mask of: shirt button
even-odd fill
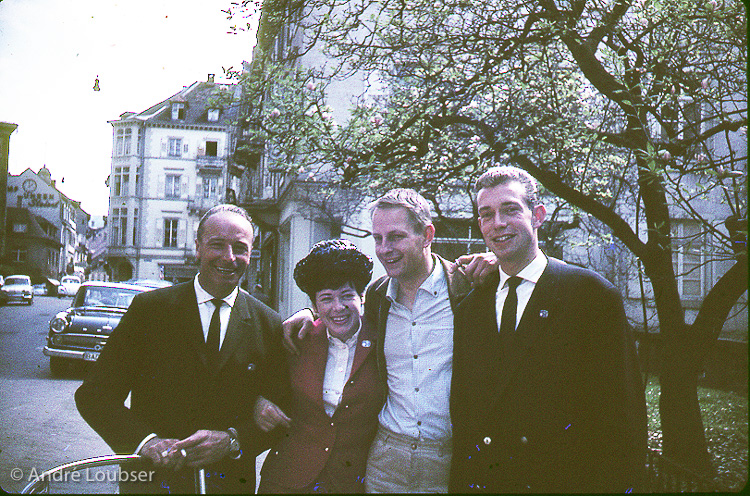
[[[416,322],[412,322],[412,326],[416,326],[418,324]]]
[[[333,428],[334,426],[334,422],[331,422],[330,426],[331,425]]]
[[[412,443],[411,446],[412,449],[415,450],[417,449],[417,445],[416,443]]]
[[[414,354],[416,355],[413,355],[413,358],[416,359],[418,358],[418,355]]]
[[[327,446],[325,449],[326,452],[330,450],[329,449]]]
[[[415,390],[415,392],[419,392],[419,387],[416,387]]]
[[[490,437],[488,436],[483,439],[484,444],[487,445],[491,444],[492,441]]]
[[[421,426],[422,422],[420,420],[419,422],[418,420],[417,425]]]

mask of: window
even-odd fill
[[[673,245],[673,265],[678,284],[679,293],[683,299],[702,299],[705,295],[707,283],[709,268],[706,264],[703,235],[699,222],[692,220],[675,220],[672,227]]]
[[[164,219],[164,233],[163,246],[173,248],[177,247],[177,235],[178,229],[179,219]]]
[[[219,109],[209,109],[208,112],[208,121],[212,122],[216,122],[218,121],[220,112]]]
[[[115,167],[115,172],[113,181],[112,192],[112,196],[127,196],[129,192],[129,167]]]
[[[116,132],[115,156],[123,156],[131,154],[131,150],[132,132],[131,128],[120,128]]]
[[[27,224],[23,223],[14,223],[13,228],[13,232],[16,233],[23,233],[27,232]]]
[[[113,208],[112,211],[111,230],[112,234],[111,241],[113,246],[123,246],[127,244],[127,222],[128,208]]]
[[[172,103],[172,120],[180,120],[185,119],[185,103]]]
[[[180,198],[180,189],[181,175],[175,174],[167,174],[165,184],[165,198]]]
[[[179,138],[169,138],[169,150],[168,154],[172,157],[182,157],[182,140]]]
[[[206,141],[205,151],[205,155],[208,156],[215,157],[217,156],[218,148],[218,142],[214,141]]]
[[[142,130],[143,129],[139,128],[136,131],[136,155],[140,155],[143,149],[143,137]]]
[[[203,198],[213,198],[216,196],[218,187],[218,177],[203,177]]]
[[[435,220],[436,236],[433,242],[432,249],[434,253],[436,253],[449,260],[453,260],[462,255],[472,253],[480,253],[486,251],[485,245],[478,227],[476,227],[470,219],[446,219],[444,220]]]
[[[701,104],[684,97],[676,97],[670,102],[662,106],[662,113],[663,125],[661,129],[661,138],[664,140],[690,140],[695,138],[701,134],[701,127],[702,113]],[[696,154],[701,153],[701,143],[692,145],[688,148],[685,159],[691,160]]]
[[[10,251],[10,262],[25,262],[27,258],[27,248],[12,248]],[[6,284],[8,281],[6,279]]]

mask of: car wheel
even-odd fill
[[[31,299],[27,302],[27,306],[28,304],[29,306],[33,304],[33,298]]]
[[[50,357],[50,367],[51,375],[57,377],[61,377],[67,375],[70,369],[70,365],[69,361],[63,358],[57,357]]]

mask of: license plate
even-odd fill
[[[86,361],[96,361],[99,357],[100,352],[85,352],[82,358]]]

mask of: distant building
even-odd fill
[[[213,83],[210,76],[208,82],[196,82],[163,101],[140,113],[127,112],[109,123],[113,126],[113,145],[111,172],[108,182],[110,193],[110,207],[107,223],[108,245],[106,259],[108,273],[112,280],[146,279],[189,280],[196,272],[194,239],[200,217],[211,207],[222,202],[234,203],[238,179],[231,173],[227,157],[232,149],[234,110],[222,108],[216,99],[223,96],[232,97],[238,86]]]
[[[8,175],[6,199],[9,213],[13,209],[14,225],[8,217],[7,228],[7,243],[5,259],[6,263],[26,268],[23,272],[33,276],[59,278],[64,274],[84,275],[87,257],[86,238],[87,226],[90,216],[81,208],[80,203],[69,198],[57,189],[49,169],[45,165],[37,173],[28,168],[19,175]],[[44,256],[38,254],[52,250],[48,237],[56,243],[54,251]],[[39,229],[46,235],[39,237]],[[32,246],[36,242],[42,244]]]

